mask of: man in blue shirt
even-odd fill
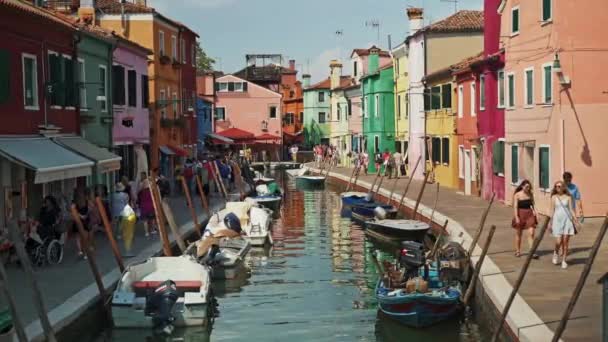
[[[572,181],[572,174],[569,172],[565,172],[563,175],[563,179],[572,197],[572,202],[573,208],[581,224],[584,217],[581,196],[581,194],[578,188]]]

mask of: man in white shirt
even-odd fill
[[[403,157],[401,153],[397,151],[393,154],[393,158],[395,162],[395,169],[396,167],[395,173],[397,178],[404,175],[402,171],[403,159]]]

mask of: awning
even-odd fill
[[[120,163],[122,158],[104,148],[99,147],[93,144],[81,137],[77,136],[63,136],[61,137],[57,137],[51,138],[57,143],[70,150],[95,162],[97,168],[97,172],[101,173],[105,173],[119,170],[121,166]]]
[[[179,156],[181,157],[185,157],[189,155],[188,151],[187,151],[184,149],[176,146],[170,145],[169,146],[169,147],[172,151],[173,149],[174,154]]]
[[[250,140],[254,139],[255,135],[253,133],[236,128],[233,127],[220,132],[216,132],[216,134],[220,135],[227,138],[237,141],[246,140]]]
[[[227,137],[222,136],[222,135],[211,133],[209,133],[208,136],[214,139],[216,139],[223,142],[224,143],[229,144],[234,143],[234,140]]]
[[[166,155],[175,155],[174,151],[172,150],[168,147],[164,145],[159,146],[159,148],[160,152]]]
[[[277,140],[281,140],[281,137],[266,133],[259,136],[256,136],[255,139],[256,141],[260,141]]]
[[[38,184],[60,180],[92,175],[93,162],[55,143],[48,138],[40,137],[34,138],[4,138],[0,139],[0,155],[35,172],[35,177],[34,182]]]

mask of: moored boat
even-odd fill
[[[296,176],[296,185],[297,187],[306,188],[319,188],[324,186],[326,180],[325,176],[306,175]]]
[[[248,240],[241,236],[231,237],[223,236],[220,232],[219,237],[207,235],[190,245],[185,253],[194,257],[200,263],[212,267],[212,279],[233,279],[243,273],[249,272],[248,271],[244,261],[245,257],[251,248],[251,244]]]
[[[397,211],[395,207],[391,205],[388,205],[376,202],[353,205],[350,211],[353,213],[350,215],[356,214],[361,217],[364,217],[368,220],[374,219],[380,213],[382,214],[382,218],[395,218],[397,215]]]
[[[366,229],[377,233],[383,235],[404,240],[423,241],[425,236],[430,229],[430,225],[421,221],[402,219],[385,219],[383,220],[370,220],[366,222]]]
[[[232,230],[238,233],[243,232],[244,238],[250,242],[252,246],[263,246],[268,242],[273,243],[270,234],[271,214],[270,210],[259,206],[254,202],[250,200],[242,202],[226,202],[226,208],[218,212],[211,217],[205,229],[205,235],[216,236],[227,230]],[[229,221],[228,226],[226,223],[226,217],[233,216]],[[236,219],[238,223],[234,222]]]

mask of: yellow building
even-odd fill
[[[451,67],[447,67],[426,76],[423,80],[425,86],[424,107],[425,111],[427,152],[426,163],[426,171],[431,173],[429,179],[444,186],[457,189],[459,185],[458,172],[458,142],[456,134],[457,113],[455,108],[456,100],[453,92],[452,73]]]
[[[408,66],[407,45],[404,42],[392,50],[394,72],[395,96],[395,137],[396,151],[400,151],[405,157],[408,151],[409,141],[409,82]]]
[[[97,20],[100,26],[120,33],[125,37],[153,51],[152,61],[148,63],[150,113],[150,170],[160,166],[162,174],[171,176],[175,161],[173,153],[181,147],[183,140],[183,129],[174,123],[181,117],[182,105],[180,105],[181,93],[181,69],[176,66],[180,58],[180,40],[184,26],[162,15],[151,8],[127,2],[124,5],[124,14],[121,14],[121,7],[119,2],[103,2],[98,5],[100,12],[97,16]]]

